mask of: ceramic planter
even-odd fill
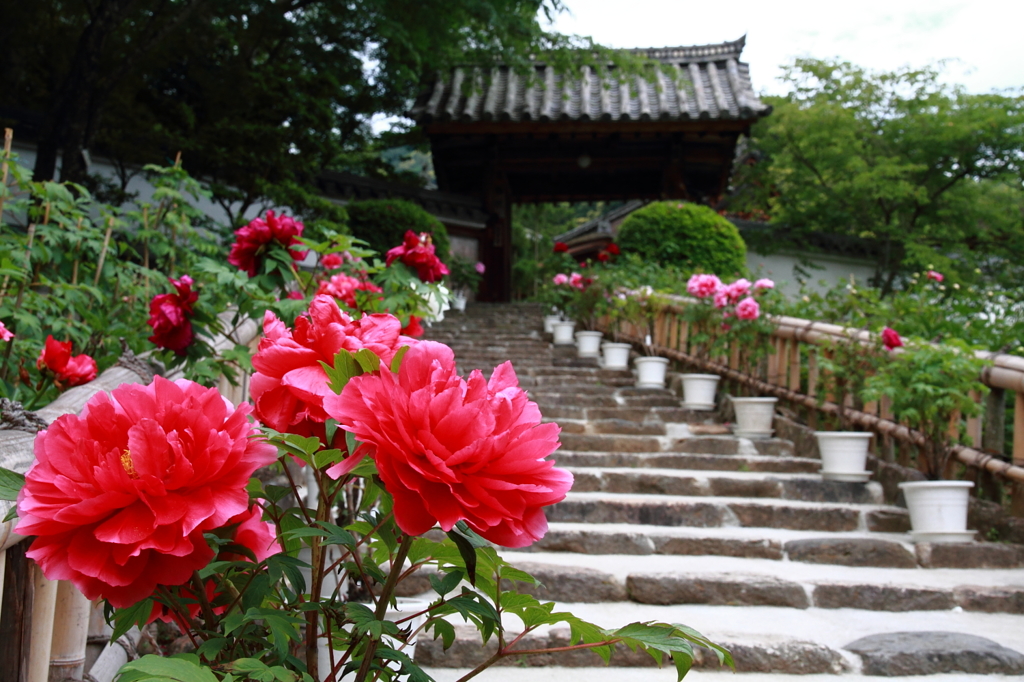
[[[465,312],[468,299],[466,295],[461,292],[457,292],[452,296],[451,303],[452,309],[461,312]]]
[[[630,344],[622,343],[606,342],[601,345],[603,353],[603,358],[602,365],[604,369],[624,370],[629,368],[629,355],[632,348]]]
[[[871,472],[865,470],[869,444],[872,433],[835,431],[836,432],[815,432],[822,461],[821,476],[826,480],[850,482],[864,482],[870,478]]]
[[[735,412],[736,424],[734,428],[734,436],[752,439],[763,439],[770,438],[773,432],[772,426],[777,398],[750,397],[742,398],[730,397]]]
[[[715,396],[720,377],[713,374],[680,374],[683,385],[684,408],[695,410],[713,410],[715,406]]]
[[[575,333],[578,356],[582,358],[591,357],[599,357],[601,352],[600,348],[601,344],[602,332],[592,331],[581,331]]]
[[[975,533],[966,529],[969,495],[969,491],[973,484],[969,481],[917,481],[900,483],[899,487],[903,492],[910,515],[912,528],[911,535],[915,543],[959,543],[972,541]]]
[[[544,332],[549,334],[553,333],[554,329],[554,325],[562,320],[561,314],[551,314],[553,315],[548,315],[543,318],[544,322]]]
[[[664,357],[638,357],[634,360],[634,364],[637,370],[637,380],[635,386],[638,388],[664,388],[667,368],[669,360]]]
[[[573,336],[573,332],[575,325],[575,321],[559,321],[554,323],[552,332],[554,337],[553,341],[555,345],[573,345],[575,342]]]

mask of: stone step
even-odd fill
[[[671,469],[650,469],[591,467],[567,467],[573,474],[575,479],[572,489],[575,493],[592,492],[756,498],[772,498],[810,502],[883,505],[883,488],[878,482],[854,483],[821,480],[820,476],[804,474],[778,474],[770,476],[751,472],[722,472],[710,473],[703,471]]]
[[[761,499],[697,496],[619,494],[599,492],[570,492],[563,501],[547,509],[548,521],[587,523],[629,523],[642,525],[715,527],[728,526],[779,528],[833,532],[861,530],[876,532],[909,532],[909,517],[905,509],[879,505],[804,502],[793,500]]]
[[[665,423],[709,424],[713,423],[713,414],[706,411],[697,411],[675,406],[664,406],[636,407],[621,405],[606,408],[598,407],[583,407],[568,405],[552,405],[545,408],[544,413],[545,418],[556,420],[603,420],[618,419],[636,422],[646,422],[651,421]],[[715,430],[725,433],[724,428]]]
[[[560,438],[563,448],[576,451],[590,451],[624,453],[659,452],[675,452],[696,454],[737,455],[766,455],[780,457],[792,457],[795,453],[792,442],[780,439],[749,440],[730,436],[695,437],[685,435],[686,431],[682,429],[669,430],[668,435],[662,437],[609,433],[562,433]],[[603,396],[592,396],[592,402],[599,402]],[[815,471],[820,469],[820,460],[812,460],[818,463]],[[545,408],[541,405],[542,414]]]
[[[751,454],[729,454],[666,452],[625,452],[557,450],[553,458],[560,466],[594,467],[610,467],[665,468],[710,471],[740,471],[786,473],[816,473],[820,468],[820,461],[812,459],[758,454],[756,450]]]

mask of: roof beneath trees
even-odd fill
[[[644,75],[620,82],[614,66],[594,68],[585,65],[575,73],[558,73],[551,65],[535,64],[533,78],[502,67],[488,70],[477,68],[456,68],[447,78],[439,78],[426,95],[420,98],[410,114],[421,124],[452,121],[465,123],[495,121],[514,123],[540,121],[669,121],[755,119],[768,113],[770,108],[759,100],[752,87],[747,64],[738,61],[746,38],[737,41],[701,46],[639,49],[631,51],[660,63],[647,68]]]

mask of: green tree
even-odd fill
[[[797,245],[811,231],[856,236],[878,242],[882,256],[877,265],[876,284],[890,292],[901,274],[931,267],[968,275],[978,266],[1005,272],[1005,265],[1017,266],[1024,235],[1021,194],[1024,165],[1024,96],[1017,94],[970,94],[939,82],[937,69],[907,69],[886,73],[872,73],[848,63],[801,59],[785,71],[792,94],[770,100],[775,112],[754,126],[747,163],[739,166],[728,208],[740,212],[767,213]],[[785,243],[776,233],[772,240],[777,247]]]

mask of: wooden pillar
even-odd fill
[[[6,565],[2,599],[2,611],[3,617],[0,621],[0,682],[25,682],[27,673],[29,649],[29,638],[28,625],[31,619],[33,596],[31,573],[33,562],[25,557],[28,543],[22,541],[6,550]]]
[[[487,225],[480,245],[487,272],[479,294],[479,300],[491,302],[506,302],[511,300],[512,290],[512,232],[510,190],[506,175],[497,169],[496,158],[492,158],[484,178],[483,208],[487,214]]]

